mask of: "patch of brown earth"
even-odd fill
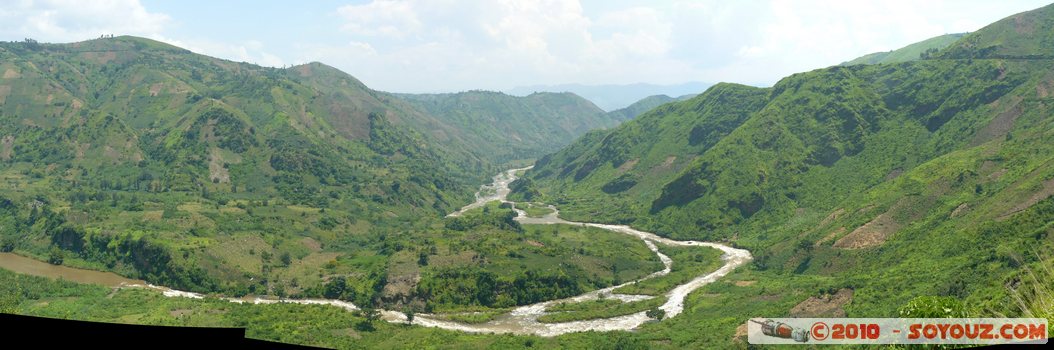
[[[678,158],[675,156],[668,156],[660,166],[660,167],[664,168],[668,168],[671,167],[674,162]]]
[[[1054,195],[1054,179],[1050,179],[1042,182],[1041,189],[1025,200],[1019,203],[1001,216],[997,218],[998,221],[1002,221],[1017,213],[1025,210],[1039,202],[1053,195]]]
[[[408,275],[401,275],[393,276],[389,274],[387,283],[382,290],[382,298],[390,301],[401,300],[405,302],[408,301],[408,297],[412,294],[421,278],[419,273],[415,273]]]
[[[313,252],[318,252],[322,250],[321,243],[314,239],[310,237],[305,237],[301,240],[301,244]]]
[[[210,181],[221,183],[230,183],[230,175],[228,169],[224,167],[224,160],[218,148],[213,148],[210,153],[209,172],[210,170]]]
[[[859,249],[872,247],[880,245],[900,228],[900,224],[895,221],[888,213],[883,213],[871,221],[859,227],[840,239],[834,243],[833,247],[844,249]]]
[[[173,317],[177,317],[177,318],[181,317],[185,315],[189,315],[193,314],[193,310],[187,309],[174,309],[176,310],[172,310],[168,313]]]
[[[118,152],[112,147],[108,145],[104,146],[104,154],[114,165],[118,164],[121,157],[121,154]]]
[[[89,60],[94,61],[100,64],[105,64],[110,61],[116,59],[116,51],[107,51],[105,52],[84,52],[81,54],[85,59]]]
[[[71,107],[74,109],[78,109],[82,107],[83,105],[83,104],[80,100],[74,99],[71,103]]]
[[[1009,131],[1013,128],[1014,124],[1023,111],[1020,105],[1022,97],[1015,97],[1009,102],[1009,106],[1006,107],[981,130],[976,135],[971,142],[971,146],[976,146],[988,141],[1000,138],[1006,136]]]
[[[532,240],[526,240],[526,244],[536,247],[544,247],[545,245],[543,243]]]
[[[733,284],[739,287],[746,287],[751,286],[757,283],[757,281],[753,280],[745,280],[741,281],[737,281]]]
[[[991,174],[989,177],[992,180],[997,180],[999,179],[1009,171],[1007,170],[1009,169],[1003,168]]]
[[[3,137],[0,141],[0,159],[5,160],[10,160],[13,155],[13,144],[14,138],[11,134]]]
[[[1015,27],[1015,31],[1020,34],[1027,34],[1025,35],[1033,34],[1035,30],[1035,21],[1032,17],[1025,14],[1020,14],[1013,17]]]
[[[839,228],[831,232],[820,240],[815,243],[813,247],[819,247],[821,244],[826,242],[832,240],[839,235],[843,234],[846,230],[846,228],[844,227],[839,227]]]
[[[886,175],[885,180],[886,181],[892,180],[898,177],[904,173],[903,169],[898,168],[891,171],[891,172]]]
[[[793,307],[789,312],[790,317],[845,317],[846,313],[843,307],[852,301],[853,293],[853,289],[842,289],[837,291],[834,295],[825,294],[818,297],[811,297]]]
[[[839,208],[835,210],[824,219],[823,219],[819,225],[820,227],[825,226],[836,220],[842,215],[845,213],[845,209]]]
[[[620,175],[634,168],[635,165],[639,163],[639,158],[634,158],[636,159],[629,160],[625,162],[617,168],[617,174]]]
[[[745,322],[737,327],[733,336],[733,342],[741,343],[745,342],[748,334],[748,324]]]
[[[75,141],[73,147],[74,145],[75,153],[75,157],[78,161],[84,157],[86,151],[90,148],[91,144],[90,143],[86,143],[82,144],[78,142]]]
[[[955,209],[951,212],[950,217],[953,218],[959,217],[965,213],[965,211],[969,210],[970,206],[966,203],[963,203],[960,205]]]
[[[3,77],[3,79],[12,79],[19,78],[21,75],[15,70],[11,68],[9,68],[4,72]]]
[[[163,86],[163,83],[155,83],[150,86],[149,92],[150,96],[155,97],[160,93]]]
[[[1042,81],[1039,82],[1036,86],[1036,93],[1038,98],[1048,98],[1051,96],[1051,92],[1054,91],[1054,74],[1047,74]]]

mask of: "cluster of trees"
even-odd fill
[[[561,270],[540,272],[529,270],[510,275],[501,276],[481,268],[445,268],[432,271],[423,277],[415,292],[417,297],[433,305],[477,305],[489,307],[509,307],[568,297],[580,294],[585,291],[580,284]]]
[[[457,231],[467,231],[482,226],[487,225],[502,229],[522,232],[522,228],[519,223],[515,221],[516,213],[511,210],[503,210],[491,211],[489,207],[484,207],[482,213],[478,214],[469,214],[447,219],[445,223],[445,228]]]

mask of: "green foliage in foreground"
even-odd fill
[[[247,337],[288,343],[344,349],[377,349],[433,348],[446,349],[479,348],[528,348],[533,347],[587,349],[644,348],[646,343],[626,332],[602,333],[586,333],[556,338],[505,335],[501,336],[468,334],[459,332],[387,323],[379,320],[369,321],[364,313],[350,312],[333,306],[281,304],[257,305],[231,303],[216,299],[167,298],[154,291],[139,289],[124,289],[112,291],[107,288],[15,274],[5,270],[0,270],[0,309],[21,314],[68,319],[170,326],[214,327],[245,327]]]

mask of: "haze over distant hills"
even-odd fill
[[[659,85],[642,83],[623,85],[616,85],[612,84],[604,85],[564,84],[552,85],[538,85],[517,87],[505,92],[513,95],[525,96],[535,92],[571,92],[589,100],[605,111],[611,111],[629,106],[634,103],[647,97],[657,95],[665,95],[675,97],[700,93],[713,84],[702,82],[689,82],[680,84],[668,85]]]

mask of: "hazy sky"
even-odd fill
[[[346,71],[376,89],[400,92],[436,92],[475,89],[503,90],[522,85],[571,83],[598,84],[709,82],[726,81],[768,86],[787,74],[833,65],[870,52],[890,50],[940,34],[971,31],[1007,16],[1046,5],[1045,0],[989,0],[773,1],[689,1],[555,0],[299,1],[45,0],[0,0],[0,40],[21,40],[28,37],[47,42],[69,42],[97,38],[100,34],[135,35],[161,40],[212,56],[278,67],[318,60]]]

